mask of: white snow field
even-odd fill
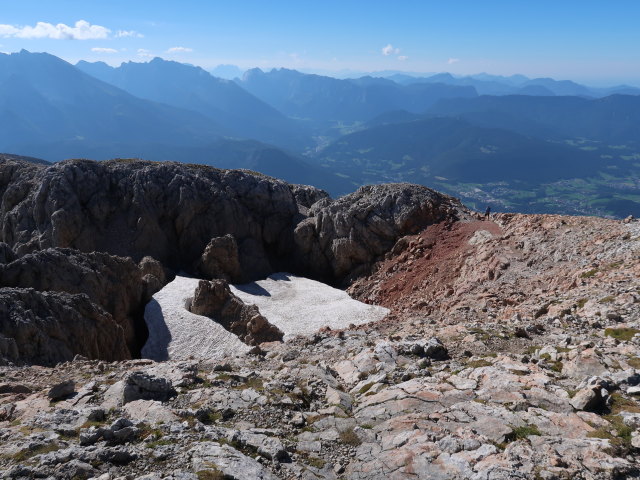
[[[216,360],[242,353],[250,348],[235,335],[207,317],[191,313],[185,306],[187,300],[192,298],[200,279],[181,276],[177,277],[154,295],[152,300],[146,305],[144,316],[149,332],[149,337],[141,352],[142,357],[159,361],[171,359],[176,360],[183,360],[192,356],[198,359],[207,359]]]
[[[359,325],[380,320],[388,314],[389,310],[383,307],[365,304],[353,299],[345,292],[313,280],[284,273],[276,273],[263,280],[243,285],[231,286],[232,292],[248,304],[256,304],[262,315],[284,332],[285,338],[298,334],[311,334],[325,326],[335,329],[347,328],[350,324]],[[185,306],[194,293],[200,279],[181,276],[177,277],[154,295],[152,301],[147,304],[144,317],[149,331],[149,337],[142,350],[142,357],[157,360],[197,358],[216,360],[246,352],[251,348],[210,318],[190,313]]]
[[[317,281],[284,273],[276,273],[263,280],[243,285],[231,286],[232,292],[248,304],[256,304],[262,315],[284,332],[285,337],[298,334],[311,334],[325,326],[335,329],[347,328],[350,324],[359,325],[381,320],[390,312],[387,308],[365,304],[350,297],[346,292]]]

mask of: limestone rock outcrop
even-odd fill
[[[232,235],[236,242],[241,270],[245,280],[262,278],[275,271],[287,271],[338,283],[367,271],[373,261],[388,251],[398,238],[433,223],[465,216],[467,211],[457,200],[424,187],[406,184],[392,184],[363,187],[351,195],[332,201],[324,192],[313,187],[294,185],[255,173],[168,162],[68,160],[47,167],[5,158],[0,161],[0,219],[2,223],[1,239],[19,256],[52,247],[74,248],[84,252],[99,251],[140,260],[147,255],[155,258],[166,267],[191,271],[213,238]]]
[[[314,268],[316,275],[335,280],[351,280],[369,271],[374,262],[391,249],[400,237],[418,232],[428,225],[448,220],[460,219],[467,216],[467,212],[456,199],[421,186],[408,184],[388,184],[361,187],[354,193],[333,201],[327,198],[318,201],[309,210],[309,217],[299,223],[294,233],[299,255],[306,259]]]
[[[146,304],[154,293],[166,283],[164,273],[161,266],[151,258],[144,259],[140,267],[129,258],[119,257],[100,252],[84,253],[69,249],[54,248],[27,254],[5,265],[0,265],[0,285],[5,287],[30,288],[40,291],[65,292],[71,294],[86,294],[91,301],[109,313],[113,320],[122,327],[127,347],[134,356],[141,347],[138,343],[144,324],[142,313]]]
[[[237,335],[241,340],[249,345],[257,345],[263,342],[276,341],[281,341],[284,333],[262,316],[255,305],[247,305],[235,295],[231,291],[227,282],[223,280],[214,280],[212,281],[200,281],[196,289],[190,309],[192,313],[209,317],[219,323],[227,330]]]
[[[190,269],[211,239],[229,234],[236,238],[243,270],[259,277],[277,270],[272,263],[285,257],[293,245],[293,223],[299,210],[289,184],[265,176],[246,172],[167,162],[69,160],[50,166],[38,166],[21,161],[0,160],[0,185],[2,228],[2,239],[19,255],[52,247],[74,248],[84,252],[99,251],[132,258],[136,262],[149,255],[166,266],[178,269]]]
[[[130,358],[131,354],[127,348],[123,328],[115,322],[110,314],[92,302],[86,294],[72,294],[60,292],[40,292],[32,289],[14,288],[0,288],[0,357],[15,363],[33,363],[45,365],[53,365],[59,362],[72,360],[77,353],[88,358],[112,361]]]

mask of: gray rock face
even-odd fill
[[[261,315],[257,306],[244,304],[237,296],[232,293],[226,281],[222,280],[213,281],[201,281],[196,289],[192,304],[190,309],[192,313],[209,317],[219,323],[227,330],[237,335],[241,340],[249,345],[257,345],[262,342],[275,341],[281,341],[284,333]]]
[[[188,269],[201,254],[212,238],[231,234],[237,239],[242,269],[261,277],[275,269],[269,264],[293,246],[292,223],[299,211],[290,186],[283,182],[263,176],[239,171],[227,171],[192,165],[135,161],[67,161],[46,167],[38,167],[24,162],[5,160],[0,163],[0,192],[2,199],[3,240],[19,255],[52,247],[70,247],[86,252],[99,251],[130,257],[137,261],[148,255],[159,260],[163,265]],[[256,255],[266,260],[261,264],[252,263]]]
[[[115,322],[112,316],[90,300],[87,295],[56,292],[41,292],[31,289],[9,288],[0,288],[0,356],[14,362],[25,362],[50,365],[63,361],[70,361],[78,353],[88,358],[110,360],[120,360],[130,358],[130,353],[127,348],[123,328]]]
[[[226,236],[213,238],[206,247],[201,257],[196,265],[197,272],[206,278],[211,279],[223,279],[233,283],[238,283],[242,281],[242,273],[238,253],[238,247],[235,238],[231,235],[224,235]]]
[[[104,309],[123,330],[129,351],[133,354],[140,348],[136,339],[141,323],[141,312],[153,293],[166,282],[161,266],[151,258],[144,258],[141,268],[130,259],[97,252],[83,253],[69,249],[48,249],[23,256],[7,265],[0,265],[0,284],[6,287],[31,288],[40,291],[53,291],[88,295],[92,302]]]
[[[257,279],[277,271],[289,271],[336,282],[355,276],[369,268],[372,262],[388,251],[398,238],[433,223],[466,215],[466,209],[453,198],[417,185],[393,184],[363,187],[353,194],[332,201],[319,189],[292,185],[258,174],[167,162],[119,161],[100,162],[73,160],[49,166],[39,166],[15,160],[0,160],[0,182],[2,239],[19,255],[52,247],[74,248],[84,252],[100,251],[133,258],[136,262],[149,255],[166,266],[190,270],[213,238],[233,235],[237,244],[239,262],[245,279]]]
[[[455,199],[421,186],[408,184],[388,184],[362,187],[354,193],[333,201],[327,198],[317,202],[309,210],[309,217],[298,224],[295,231],[295,238],[299,254],[313,266],[315,275],[335,280],[349,280],[368,272],[374,262],[391,249],[399,237],[417,232],[428,225],[465,215],[464,209]]]

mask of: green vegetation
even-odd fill
[[[622,416],[617,415],[607,415],[602,417],[612,425],[609,427],[602,427],[588,433],[587,436],[591,438],[596,438],[608,440],[613,448],[617,450],[627,451],[631,446],[631,435],[634,429],[624,424]]]
[[[485,359],[477,359],[479,360],[474,360],[466,362],[466,366],[472,368],[478,368],[490,366],[493,364]]]
[[[23,462],[35,456],[48,453],[59,450],[61,448],[59,444],[54,442],[48,444],[39,446],[35,448],[22,450],[13,455],[12,459],[17,462]]]
[[[640,330],[633,328],[625,327],[620,328],[607,328],[604,333],[605,335],[616,339],[622,341],[628,341],[632,339],[637,333],[640,333]]]
[[[598,303],[603,304],[605,304],[613,302],[615,300],[615,296],[611,295],[609,295],[599,300]]]
[[[208,466],[207,470],[203,470],[196,472],[198,480],[223,480],[227,478],[227,476],[215,466],[212,463],[211,467]]]
[[[532,435],[538,436],[542,435],[537,426],[528,424],[521,427],[517,427],[513,428],[513,433],[512,431],[513,439],[516,440],[525,439],[529,436],[534,436]]]
[[[627,363],[633,368],[640,369],[640,357],[632,357],[627,360]]]
[[[636,401],[629,398],[625,397],[619,393],[612,393],[611,396],[611,410],[612,414],[618,414],[621,412],[640,413],[640,404]]]
[[[315,468],[321,469],[325,467],[326,462],[322,459],[317,457],[312,456],[308,456],[306,460],[307,464]]]
[[[596,268],[595,268],[581,274],[580,277],[584,279],[593,277],[597,274],[599,270]]]
[[[362,443],[358,435],[354,432],[353,428],[349,428],[344,430],[339,433],[339,440],[343,443],[352,446],[357,447]]]

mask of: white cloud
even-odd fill
[[[391,44],[387,44],[386,46],[382,48],[381,52],[384,56],[397,55],[401,52],[399,48],[394,48]]]
[[[193,50],[192,48],[177,46],[178,47],[173,47],[168,49],[166,52],[167,53],[179,53],[192,52]]]
[[[137,50],[137,55],[142,58],[149,58],[153,57],[153,56],[149,50],[140,48],[140,49]]]
[[[409,57],[405,55],[400,55],[402,56],[398,56],[398,60],[402,61],[406,61]]]
[[[139,38],[144,38],[144,35],[134,30],[118,30],[115,35],[116,38],[132,37]]]
[[[447,62],[450,65],[457,63],[461,60],[457,58],[449,58]]]
[[[99,53],[116,53],[118,52],[116,49],[99,47],[95,47],[91,49],[92,52]]]
[[[39,39],[43,38],[58,39],[88,40],[91,39],[106,39],[112,31],[105,27],[97,25],[93,25],[84,20],[78,20],[73,27],[62,23],[55,25],[45,22],[39,22],[34,26],[16,26],[4,24],[0,24],[0,36],[7,38],[11,37],[29,39]]]

